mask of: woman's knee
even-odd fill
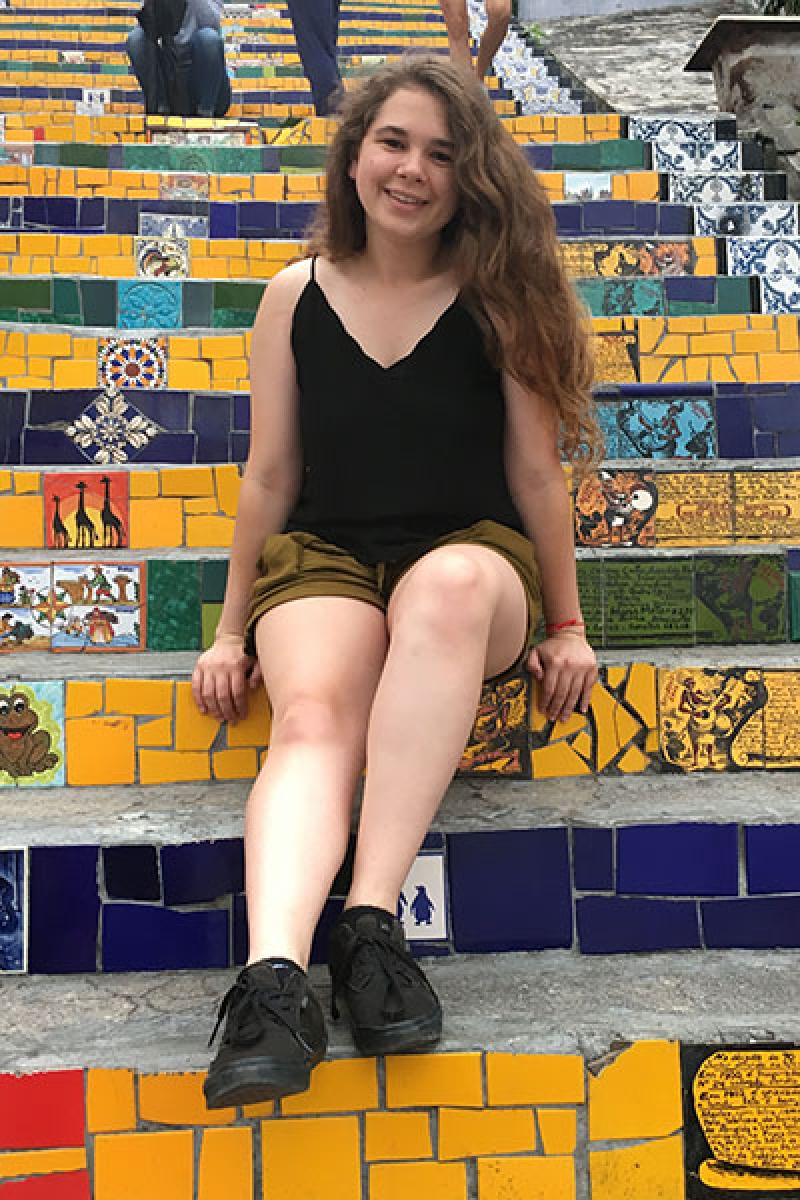
[[[392,615],[391,630],[395,635],[400,624],[418,632],[428,629],[436,636],[447,640],[489,629],[495,600],[495,590],[491,574],[477,557],[456,548],[444,548],[417,564],[413,581],[409,579],[409,589]]]
[[[308,692],[300,692],[275,705],[272,720],[272,742],[314,745],[332,743],[344,746],[359,740],[364,736],[363,723],[354,711],[347,697],[328,694],[315,694]]]

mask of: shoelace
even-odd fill
[[[344,955],[341,963],[332,980],[331,1013],[336,1020],[340,1016],[336,996],[352,967],[372,969],[376,964],[386,977],[388,984],[381,1013],[386,1020],[399,1019],[405,1013],[401,989],[403,984],[412,985],[421,974],[409,952],[388,942],[383,937],[367,934],[358,934]],[[365,950],[372,953],[374,957],[361,954]],[[362,958],[362,962],[353,962],[358,956]]]
[[[299,999],[294,990],[268,992],[262,987],[251,981],[243,982],[237,980],[222,999],[214,1029],[208,1043],[210,1048],[229,1011],[230,1020],[225,1036],[232,1044],[242,1046],[252,1045],[259,1040],[269,1022],[275,1021],[284,1026],[307,1053],[313,1054],[313,1050],[297,1028],[299,1013]]]

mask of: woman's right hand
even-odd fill
[[[247,693],[258,686],[262,679],[259,665],[256,659],[244,652],[244,639],[236,635],[221,635],[198,659],[192,678],[192,691],[195,702],[200,712],[222,721],[235,722],[246,717],[248,706]]]

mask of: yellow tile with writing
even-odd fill
[[[136,1128],[136,1111],[134,1085],[134,1073],[128,1069],[97,1069],[88,1070],[86,1088],[86,1113],[87,1131],[91,1134],[130,1131]]]
[[[416,1160],[430,1158],[432,1154],[430,1119],[428,1112],[396,1112],[392,1113],[368,1112],[365,1118],[365,1162],[387,1160]]]
[[[677,1135],[670,1138],[647,1142],[631,1147],[589,1152],[589,1165],[592,1200],[685,1200],[685,1186],[682,1143],[681,1136]]]
[[[299,1200],[350,1200],[361,1195],[361,1173],[359,1124],[357,1116],[286,1118],[279,1121],[265,1121],[261,1123],[263,1175],[263,1200],[272,1200],[276,1197]]]
[[[319,1064],[312,1073],[310,1089],[303,1093],[282,1099],[281,1112],[287,1115],[311,1114],[373,1109],[378,1108],[378,1088],[376,1059],[372,1058],[357,1058],[330,1061]]]
[[[800,470],[732,471],[734,528],[736,540],[743,542],[777,542],[792,543],[800,539]]]
[[[464,1109],[441,1108],[439,1114],[439,1158],[443,1160],[489,1155],[533,1152],[536,1148],[536,1129],[532,1110],[523,1108],[503,1109],[498,1108],[479,1111]]]
[[[763,679],[767,696],[764,717],[764,767],[778,769],[796,768],[800,766],[800,708],[797,703],[800,692],[800,671],[787,669],[779,671],[763,671]]]
[[[236,1108],[209,1109],[206,1105],[202,1089],[205,1072],[178,1073],[139,1074],[139,1113],[142,1120],[165,1125],[217,1125],[230,1123],[236,1116]]]
[[[467,1200],[467,1188],[466,1169],[464,1163],[400,1163],[374,1165],[370,1167],[369,1184],[369,1200],[407,1200],[412,1196],[417,1200]]]
[[[165,1132],[97,1135],[94,1145],[94,1200],[142,1200],[143,1196],[150,1200],[194,1200],[194,1136],[191,1130]]]
[[[585,1092],[583,1058],[579,1055],[516,1054],[493,1052],[486,1055],[488,1101],[490,1105],[538,1104],[583,1104]]]
[[[636,1043],[621,1053],[595,1076],[589,1075],[589,1136],[592,1141],[629,1140],[666,1136],[682,1127],[682,1109],[679,1046],[678,1042],[658,1041]]]
[[[228,1129],[206,1129],[202,1136],[198,1174],[198,1200],[253,1200],[253,1156],[252,1131],[248,1128],[232,1128]]]
[[[388,1108],[426,1107],[444,1105],[463,1107],[483,1107],[481,1056],[474,1052],[430,1055],[418,1054],[386,1057],[386,1103]]]
[[[660,472],[657,478],[658,500],[655,523],[656,546],[693,546],[724,545],[732,542],[734,535],[734,511],[731,473],[726,471],[689,472]]]
[[[552,1156],[541,1158],[487,1158],[478,1160],[478,1200],[576,1200],[575,1166],[573,1158]],[[628,1200],[621,1192],[614,1200]]]

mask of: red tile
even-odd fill
[[[84,1074],[81,1070],[48,1072],[18,1077],[14,1075],[0,1075],[0,1150],[24,1150],[84,1146]]]
[[[79,1171],[66,1173],[56,1173],[16,1182],[0,1183],[0,1200],[92,1200],[88,1171]]]

